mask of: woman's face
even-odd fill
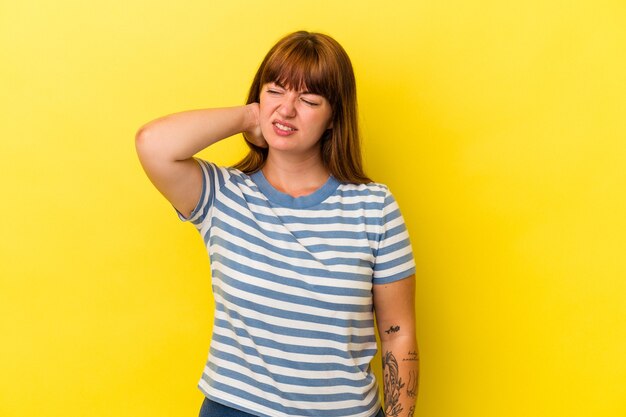
[[[262,133],[271,150],[305,155],[314,152],[319,152],[319,141],[324,132],[332,126],[332,110],[328,101],[325,97],[307,92],[289,89],[276,83],[267,83],[262,86],[260,97],[260,125]]]

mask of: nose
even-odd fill
[[[287,94],[281,102],[278,109],[278,112],[282,117],[289,118],[295,117],[296,113],[295,98],[291,94]]]

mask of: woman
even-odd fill
[[[382,346],[385,404],[387,416],[412,416],[417,392],[418,362],[414,313],[414,263],[405,225],[394,199],[385,186],[371,182],[362,169],[358,135],[356,89],[351,62],[342,47],[327,35],[297,31],[280,40],[268,53],[256,74],[245,106],[189,111],[167,116],[148,123],[137,133],[136,144],[141,163],[156,188],[171,202],[183,220],[191,221],[201,233],[210,255],[216,312],[209,358],[198,387],[206,396],[200,416],[383,416],[377,382],[369,364],[377,349],[374,326],[374,310]],[[243,133],[251,150],[237,166],[227,169],[193,157],[200,150],[238,133]]]

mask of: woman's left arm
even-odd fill
[[[418,390],[419,376],[419,355],[416,337],[416,327],[414,299],[415,277],[412,275],[404,279],[392,283],[374,285],[373,294],[374,305],[378,330],[380,336],[383,367],[383,382],[385,409],[386,417],[413,417]]]

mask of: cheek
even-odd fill
[[[327,115],[323,115],[318,118],[317,123],[319,127],[322,132],[332,127],[332,120],[331,116]]]
[[[325,130],[331,127],[332,127],[332,119],[333,115],[331,110],[327,107],[321,111],[320,112],[317,116],[318,122],[322,127],[323,125],[323,130]]]
[[[260,113],[259,120],[259,125],[261,132],[261,133],[264,137],[268,137],[268,136],[271,132],[272,127],[268,117],[264,117],[262,113]]]
[[[324,130],[330,129],[334,126],[333,125],[332,115],[325,119],[325,128]]]
[[[259,104],[259,120],[261,124],[268,121],[272,113],[267,104],[262,101]]]

